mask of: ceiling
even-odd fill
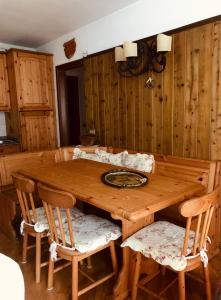
[[[18,0],[0,0],[0,42],[35,48],[42,45],[63,35],[79,28],[116,11],[139,0]]]

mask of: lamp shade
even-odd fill
[[[126,59],[124,55],[124,49],[121,47],[116,47],[115,50],[115,62],[122,61],[126,61]]]
[[[157,52],[161,51],[163,52],[167,51],[171,51],[172,37],[170,36],[168,36],[164,34],[158,34],[157,37]]]
[[[126,41],[126,43],[125,41],[123,45],[124,55],[126,57],[133,57],[137,56],[137,43]]]

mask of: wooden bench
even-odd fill
[[[20,220],[20,208],[18,203],[17,196],[15,189],[12,183],[12,179],[11,174],[21,169],[40,166],[41,165],[47,165],[49,166],[55,162],[55,158],[58,150],[50,150],[52,151],[34,152],[29,152],[19,153],[2,156],[0,158],[0,230],[4,233],[10,238],[15,238],[19,232],[16,233],[15,226],[18,232]],[[13,224],[15,225],[13,228]]]
[[[155,169],[155,173],[164,176],[170,176],[176,178],[181,178],[185,180],[190,181],[197,182],[201,184],[205,187],[205,193],[209,193],[214,190],[217,184],[219,184],[220,178],[220,161],[204,160],[181,157],[169,155],[159,154],[154,154],[156,167]],[[216,206],[212,222],[211,222],[209,234],[211,241],[210,253],[211,257],[217,254],[220,250],[220,245],[221,239],[220,234],[221,230],[221,200]],[[156,216],[159,219],[164,219],[178,224],[184,227],[186,221],[180,214],[178,210],[179,205],[174,205],[160,211]]]
[[[155,173],[161,175],[166,176],[170,176],[176,178],[182,178],[188,181],[198,182],[205,187],[205,192],[208,193],[212,191],[219,182],[220,174],[220,162],[205,160],[187,158],[168,155],[159,154],[155,154],[155,160],[156,166]],[[211,257],[217,254],[220,250],[220,244],[221,240],[220,236],[221,220],[221,216],[220,201],[216,205],[213,218],[210,227],[209,236],[211,240],[210,253]],[[186,220],[180,214],[178,210],[179,205],[174,205],[160,211],[156,216],[157,219],[162,219],[167,220],[185,227]]]
[[[180,157],[170,155],[158,154],[154,154],[155,162],[155,166],[154,173],[164,176],[169,176],[169,177],[182,179],[193,182],[197,182],[201,184],[205,187],[205,192],[207,193],[211,192],[214,188],[220,181],[220,175],[221,163],[218,161],[204,160]],[[216,206],[215,211],[212,222],[211,222],[209,235],[211,240],[210,253],[212,257],[220,251],[221,233],[221,211],[220,206],[221,200]],[[178,205],[174,205],[169,207],[158,212],[155,216],[156,219],[167,220],[185,227],[185,220],[180,214],[178,210]],[[113,148],[113,153],[118,153],[123,151],[126,149],[118,148]],[[126,150],[130,153],[136,153],[136,150]]]
[[[173,177],[177,178],[181,178],[188,181],[198,182],[204,186],[205,186],[206,192],[211,192],[214,188],[216,174],[217,162],[215,161],[204,160],[188,158],[159,154],[154,154],[155,161],[156,165],[155,173],[161,175]]]
[[[205,191],[209,193],[213,190],[219,179],[220,166],[220,162],[207,160],[194,159],[168,155],[160,154],[155,154],[153,153],[155,161],[155,166],[154,173],[164,176],[168,176],[170,177],[182,179],[193,182],[197,182],[205,186]],[[123,151],[126,149],[120,148],[112,148],[113,153],[118,153]],[[138,153],[134,150],[126,150],[131,154]],[[139,153],[144,153],[143,151]]]

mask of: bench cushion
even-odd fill
[[[73,159],[81,158],[86,159],[92,160],[104,163],[112,164],[113,165],[125,167],[145,172],[151,172],[153,167],[154,161],[154,155],[135,153],[137,154],[130,154],[129,155],[127,151],[125,151],[115,154],[110,153],[103,150],[98,150],[100,149],[95,150],[95,153],[86,153],[85,151],[81,151],[79,148],[75,148],[73,154]]]

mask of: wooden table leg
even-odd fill
[[[126,299],[129,295],[130,291],[129,286],[129,281],[130,263],[130,250],[127,248],[123,248],[123,265],[121,270],[119,274],[117,282],[114,288],[114,295],[113,299],[118,300],[122,299]]]
[[[122,268],[119,274],[117,282],[114,288],[113,297],[114,300],[121,300],[126,299],[130,296],[131,288],[131,284],[130,280],[132,271],[133,273],[132,264],[132,252],[128,247],[124,247],[123,249],[122,247],[123,255],[123,263]],[[135,222],[129,221],[113,215],[112,217],[116,219],[121,219],[122,223],[122,240],[124,240],[140,229],[150,224],[154,221],[154,216],[150,215]]]

